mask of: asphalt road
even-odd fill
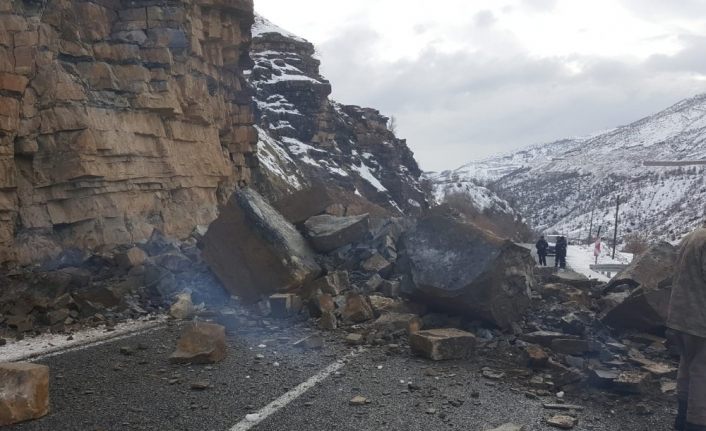
[[[51,393],[52,411],[46,418],[6,428],[10,430],[108,431],[113,430],[230,430],[248,415],[254,413],[356,350],[340,343],[341,333],[330,335],[323,349],[302,351],[292,347],[292,343],[310,333],[306,327],[244,328],[229,336],[229,355],[224,362],[209,366],[170,365],[168,359],[179,333],[179,327],[170,326],[132,337],[40,360],[51,367]],[[484,431],[507,422],[526,425],[528,430],[550,430],[543,421],[553,413],[542,408],[542,402],[553,402],[555,398],[529,399],[517,382],[491,381],[480,376],[480,369],[487,365],[484,359],[452,362],[434,363],[402,353],[390,353],[386,347],[369,347],[343,363],[338,371],[330,375],[252,428],[258,430],[428,430],[452,429]],[[567,395],[567,401],[585,406],[576,430],[637,431],[670,430],[672,408],[667,402],[651,404],[647,415],[635,406],[642,401],[633,397],[611,397],[608,404],[582,393]],[[352,407],[348,401],[357,394],[367,398],[370,404]],[[211,387],[202,391],[191,390],[191,384],[199,381],[208,381]],[[139,347],[133,356],[120,354],[121,347]]]

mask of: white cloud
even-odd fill
[[[406,137],[425,169],[451,168],[463,161],[563,136],[582,134],[625,123],[663,108],[681,98],[706,90],[706,43],[706,13],[699,0],[685,0],[681,3],[656,0],[594,0],[590,2],[567,0],[438,0],[430,7],[426,0],[360,0],[356,2],[256,0],[256,9],[272,21],[317,44],[324,74],[332,82],[335,98],[342,102],[375,107],[398,118],[400,135]]]

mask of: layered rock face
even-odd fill
[[[320,63],[314,56],[315,50],[312,44],[277,27],[261,17],[256,17],[253,33],[252,56],[255,64],[250,75],[250,81],[255,89],[259,115],[259,132],[258,157],[261,167],[255,186],[270,198],[276,200],[296,190],[309,187],[313,182],[338,186],[394,213],[416,214],[429,205],[419,183],[421,172],[405,140],[398,139],[388,127],[389,119],[373,109],[342,105],[329,99],[331,84],[318,73]]]
[[[251,64],[248,54],[253,13],[252,0],[119,1],[1,0],[0,14],[0,261],[27,263],[51,256],[68,247],[88,248],[141,241],[156,227],[172,237],[185,237],[198,225],[210,223],[217,216],[217,207],[237,185],[250,183],[257,137],[253,124],[252,96],[241,72]]]

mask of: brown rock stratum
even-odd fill
[[[257,138],[253,123],[251,95],[241,70],[249,67],[250,28],[254,19],[252,0],[187,0],[170,2],[102,0],[97,2],[50,0],[46,2],[0,0],[0,262],[15,261],[24,264],[50,257],[69,247],[94,248],[143,240],[157,227],[170,237],[186,237],[196,226],[210,223],[217,216],[217,208],[237,185],[249,183]]]

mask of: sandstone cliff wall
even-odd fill
[[[49,257],[68,247],[90,248],[141,241],[156,227],[173,237],[187,236],[197,225],[210,223],[216,216],[218,206],[238,183],[249,183],[258,137],[253,127],[252,96],[241,71],[249,66],[250,28],[254,18],[252,0],[121,1],[117,0],[72,1],[66,0],[0,0],[0,261],[27,263]]]

